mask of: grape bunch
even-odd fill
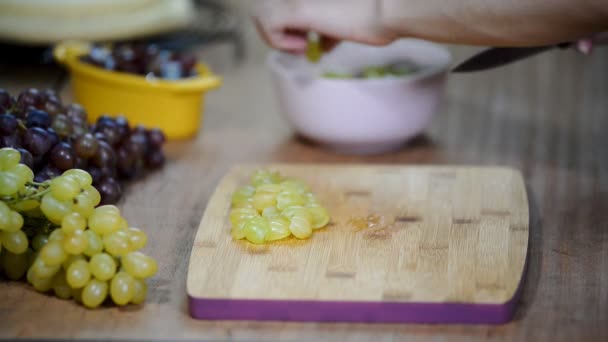
[[[92,46],[88,54],[82,56],[81,60],[86,63],[105,69],[150,77],[154,77],[171,80],[175,80],[195,76],[197,75],[196,66],[197,61],[194,55],[165,50],[160,49],[157,45],[138,42],[125,42],[112,45],[105,45],[96,44]]]
[[[122,187],[120,182],[140,177],[146,171],[160,168],[166,161],[162,149],[166,137],[160,129],[147,129],[141,126],[132,127],[124,117],[100,116],[95,124],[89,126],[85,109],[76,103],[64,105],[54,91],[30,88],[19,94],[16,99],[4,90],[0,89],[0,148],[9,147],[17,149],[21,155],[21,162],[34,171],[36,181],[41,182],[59,176],[62,172],[74,168],[86,170],[93,177],[93,184],[101,194],[102,204],[116,204],[121,197]]]
[[[91,174],[79,169],[71,169],[52,179],[40,183],[34,181],[34,174],[30,168],[19,162],[21,157],[17,149],[3,148],[0,153],[0,267],[8,278],[15,280],[24,278],[39,292],[52,292],[58,297],[64,299],[72,298],[90,308],[96,308],[109,298],[116,305],[139,304],[144,302],[147,290],[145,280],[157,272],[157,261],[139,251],[146,245],[147,235],[141,230],[130,226],[117,207],[111,205],[97,206],[101,199],[99,192],[93,187]]]
[[[231,236],[237,240],[245,238],[251,243],[258,244],[284,239],[292,235],[299,239],[307,239],[312,235],[313,230],[320,229],[326,226],[330,220],[327,210],[319,204],[315,196],[309,189],[308,185],[299,180],[285,178],[277,172],[272,172],[265,170],[256,170],[251,177],[251,184],[238,189],[233,193],[231,203],[232,208],[229,216],[231,224]]]

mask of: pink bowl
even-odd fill
[[[381,48],[346,42],[341,44],[330,53],[326,54],[318,64],[309,64],[304,57],[274,51],[267,57],[281,111],[299,134],[339,152],[362,154],[380,153],[398,149],[411,138],[422,133],[427,127],[441,100],[448,70],[452,61],[448,50],[434,43],[412,39],[402,39]],[[351,72],[372,65],[384,65],[398,60],[407,60],[420,67],[418,71],[406,77],[374,79],[331,79],[320,76],[322,71]]]

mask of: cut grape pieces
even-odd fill
[[[231,199],[231,210],[229,216],[231,227],[231,234],[234,240],[245,239],[252,244],[261,244],[284,239],[292,235],[298,239],[308,239],[313,235],[313,231],[327,226],[330,220],[330,216],[325,208],[321,206],[307,184],[301,180],[284,178],[280,173],[266,170],[256,170],[250,177],[250,184],[240,187],[233,192]]]

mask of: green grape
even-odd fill
[[[53,290],[56,296],[62,299],[70,299],[72,296],[72,290],[68,283],[67,284],[66,276],[65,272],[62,270],[56,274],[53,279]]]
[[[13,253],[7,250],[2,250],[2,267],[7,277],[12,280],[18,280],[22,278],[26,273],[28,271],[29,257],[32,254],[27,252],[18,254]]]
[[[116,274],[112,279],[110,285],[110,295],[113,301],[118,305],[126,305],[133,299],[135,292],[136,287],[135,280],[129,273],[122,271]]]
[[[16,166],[19,162],[21,157],[18,151],[12,148],[2,148],[0,151],[0,170],[4,171],[9,170]]]
[[[143,279],[134,279],[134,292],[132,300],[131,298],[131,303],[138,305],[143,303],[145,300],[147,293],[147,285]]]
[[[270,229],[269,223],[267,218],[262,217],[254,217],[247,222],[244,227],[245,236],[248,241],[255,244],[262,244],[265,240],[268,233]]]
[[[236,190],[234,194],[232,196],[231,202],[232,206],[236,208],[237,207],[245,206],[251,202],[252,197],[255,193],[256,189],[254,187],[250,186],[246,186]]]
[[[77,180],[82,188],[89,187],[92,183],[92,179],[91,175],[87,172],[83,170],[77,169],[71,169],[64,172],[62,176],[69,176]]]
[[[53,285],[53,277],[43,278],[45,277],[38,277],[33,270],[33,268],[30,268],[27,273],[27,279],[30,284],[34,287],[36,291],[44,293],[45,292],[47,292],[52,289]]]
[[[292,219],[292,217],[297,215],[303,217],[308,217],[310,221],[312,219],[308,210],[308,209],[302,206],[291,206],[286,208],[282,211],[282,215],[288,219]]]
[[[48,238],[49,241],[55,241],[62,242],[65,237],[65,234],[62,229],[54,229],[50,234]]]
[[[34,178],[34,174],[32,170],[30,168],[23,164],[18,164],[12,168],[11,171],[14,174],[20,179],[20,184],[25,184],[28,182],[32,182]]]
[[[268,183],[270,184],[263,184],[259,185],[256,189],[256,194],[259,193],[266,193],[275,194],[275,195],[282,191],[281,190],[281,185],[272,183]]]
[[[89,269],[94,277],[102,281],[106,281],[112,278],[116,272],[117,267],[114,259],[109,255],[105,253],[95,254],[90,260],[89,263]]]
[[[280,216],[280,214],[279,210],[275,207],[267,207],[263,209],[262,216],[266,218],[270,218]]]
[[[328,71],[323,73],[323,77],[325,78],[334,79],[350,79],[354,78],[353,74],[346,72],[342,72]]]
[[[2,201],[0,201],[0,230],[3,230],[11,224],[11,212],[12,210]]]
[[[236,208],[231,210],[230,215],[230,221],[233,226],[235,226],[239,223],[246,219],[248,219],[254,217],[259,216],[258,212],[255,209],[251,208]]]
[[[34,275],[38,278],[49,278],[54,276],[60,269],[62,265],[47,265],[41,258],[36,258],[30,268]]]
[[[88,239],[87,235],[85,235],[83,230],[76,230],[72,233],[66,235],[62,242],[63,249],[68,253],[74,255],[82,254],[86,250],[88,246]]]
[[[281,216],[276,216],[278,217],[273,217],[269,219],[270,228],[266,237],[266,241],[273,241],[282,239],[287,237],[292,234],[289,228],[290,222],[286,218]]]
[[[89,269],[89,265],[86,260],[82,259],[72,262],[66,271],[66,280],[69,285],[73,288],[81,288],[85,286],[89,281],[91,277],[91,273]]]
[[[247,220],[243,220],[236,225],[232,225],[231,230],[231,235],[233,239],[238,240],[245,238],[245,232],[244,227],[247,222]]]
[[[119,229],[120,223],[120,215],[118,212],[106,207],[107,206],[103,206],[95,209],[94,213],[90,216],[88,220],[89,228],[98,234],[101,235],[107,234],[115,231]]]
[[[32,240],[31,245],[32,243],[32,248],[36,251],[38,251],[48,243],[49,239],[48,235],[42,234],[36,234]]]
[[[263,184],[274,184],[282,182],[282,178],[278,172],[270,172],[266,170],[256,170],[253,174],[251,178],[251,182],[254,187],[257,187]]]
[[[93,207],[97,206],[100,202],[101,200],[101,196],[97,190],[92,186],[88,186],[83,188],[83,190],[82,195],[88,198],[93,205]]]
[[[260,212],[261,212],[267,207],[272,207],[276,205],[277,201],[276,194],[272,193],[257,193],[253,196],[252,203],[253,207]]]
[[[62,263],[62,268],[65,270],[67,270],[71,264],[79,260],[83,260],[86,261],[86,258],[82,255],[69,255],[67,259]]]
[[[130,251],[135,251],[144,248],[147,242],[147,237],[145,233],[143,231],[139,229],[134,227],[130,227],[127,231]]]
[[[66,234],[70,234],[78,230],[85,230],[87,222],[85,218],[80,214],[76,212],[72,212],[64,217],[61,224],[62,231]]]
[[[299,194],[295,192],[290,192],[284,191],[279,193],[277,197],[277,207],[279,210],[283,210],[289,207],[296,206],[302,206],[304,203],[304,198]]]
[[[118,230],[127,230],[129,227],[128,221],[123,217],[121,216],[119,220],[120,221]]]
[[[281,183],[281,187],[282,191],[289,193],[294,193],[302,195],[308,192],[310,190],[309,189],[308,185],[301,181],[293,179],[289,179]]]
[[[6,172],[0,171],[0,196],[10,196],[16,194],[22,186],[21,180],[18,176],[10,172]]]
[[[10,222],[5,228],[4,231],[9,232],[15,232],[19,231],[23,227],[24,221],[23,217],[17,212],[15,211],[11,211],[9,216]]]
[[[313,206],[307,208],[311,216],[312,228],[315,229],[319,229],[325,226],[329,223],[330,218],[328,213],[326,209],[320,206]]]
[[[73,205],[73,211],[79,213],[83,217],[88,218],[94,211],[94,203],[90,197],[84,193],[81,193],[75,197]]]
[[[15,254],[19,254],[23,253],[27,250],[28,246],[28,239],[26,235],[23,231],[19,230],[18,231],[10,232],[4,231],[0,233],[0,240],[4,248],[9,251]]]
[[[317,205],[318,203],[318,201],[316,197],[313,193],[308,193],[304,194],[304,201],[306,206],[310,206]]]
[[[75,301],[82,304],[82,293],[84,286],[83,287],[75,288],[72,287],[71,292],[71,294],[74,300]]]
[[[291,219],[291,222],[289,228],[291,232],[296,238],[300,239],[304,239],[309,238],[312,234],[312,229],[309,217],[305,216],[294,215]]]
[[[31,211],[40,207],[40,202],[36,200],[32,199],[28,199],[30,200],[23,200],[13,204],[13,207],[16,211],[21,212],[27,212]]]
[[[68,256],[62,247],[61,243],[58,241],[49,241],[40,251],[39,258],[46,264],[52,266],[56,265],[60,265],[66,260]]]
[[[112,256],[122,256],[128,253],[130,250],[129,236],[128,233],[122,230],[119,230],[112,233],[107,234],[102,237],[103,242],[105,250]]]
[[[51,193],[53,197],[60,201],[70,201],[74,199],[81,191],[81,187],[78,180],[71,177],[62,176],[54,178],[51,182],[50,187]]]
[[[308,61],[312,63],[317,63],[321,58],[322,54],[322,50],[319,35],[315,32],[308,32],[308,38],[306,50],[305,56],[306,55]]]
[[[141,279],[147,278],[153,276],[157,271],[158,267],[156,261],[152,258],[140,252],[130,252],[121,259],[124,270],[134,277]]]
[[[72,200],[66,201],[62,201],[58,199],[51,193],[44,195],[42,200],[40,208],[47,218],[52,222],[59,225],[62,221],[65,216],[72,212],[73,202]]]
[[[108,285],[105,281],[101,281],[97,279],[93,279],[83,288],[81,296],[82,302],[86,307],[91,308],[95,308],[99,306],[106,299],[108,292]]]
[[[103,242],[99,235],[93,231],[89,230],[85,230],[85,232],[84,232],[88,239],[87,248],[84,252],[84,254],[90,257],[91,257],[103,251]]]

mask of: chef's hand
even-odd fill
[[[254,15],[259,31],[269,45],[275,48],[299,53],[305,51],[306,41],[306,31],[315,31],[326,38],[326,47],[330,47],[340,40],[350,40],[373,45],[388,44],[398,37],[413,37],[439,42],[458,44],[503,46],[530,46],[554,44],[577,40],[599,32],[608,31],[608,0],[549,0],[537,1],[515,0],[319,0],[256,0]]]
[[[322,45],[325,50],[331,49],[339,40],[348,40],[373,45],[385,45],[393,41],[397,37],[383,28],[381,20],[380,5],[382,1],[368,0],[256,0],[253,16],[259,32],[265,41],[274,48],[295,53],[303,53],[306,48],[308,31],[317,32],[320,36]]]

